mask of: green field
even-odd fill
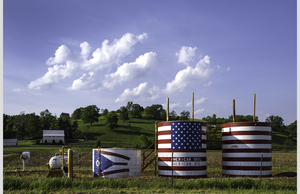
[[[220,177],[218,178],[213,178],[190,180],[175,180],[172,186],[170,178],[154,177],[154,166],[153,164],[145,170],[140,178],[133,178],[108,180],[104,179],[95,179],[91,177],[91,168],[89,164],[81,166],[74,166],[74,170],[77,175],[76,179],[72,182],[65,178],[47,178],[42,174],[34,174],[20,178],[16,173],[4,178],[4,193],[50,193],[88,193],[244,193],[296,193],[297,185],[297,153],[296,146],[287,148],[282,144],[288,137],[287,135],[273,131],[272,140],[272,147],[275,148],[272,155],[272,167],[273,177],[269,178],[263,178],[261,183],[256,179],[222,179],[222,150],[207,150],[207,173],[208,177]],[[87,123],[85,124],[79,119],[78,124],[81,131],[88,135],[89,140],[76,143],[67,143],[72,147],[74,154],[79,153],[83,157],[77,157],[81,163],[86,163],[87,160],[91,160],[90,155],[87,158],[85,155],[91,154],[91,149],[96,148],[95,144],[97,139],[101,139],[101,147],[142,148],[143,142],[139,137],[143,135],[148,138],[150,143],[154,141],[155,127],[155,120],[150,120],[133,118],[131,122],[130,130],[127,122],[118,121],[119,127],[112,131],[106,128],[104,117],[100,117],[98,122],[91,125]],[[4,147],[4,153],[3,158],[7,164],[3,170],[22,169],[22,163],[18,160],[19,154],[23,151],[29,151],[35,154],[32,160],[41,160],[43,156],[38,159],[38,153],[46,152],[52,154],[62,148],[62,145],[36,145],[36,140],[20,140],[17,147]],[[46,170],[44,163],[33,167],[33,170]],[[47,155],[45,161],[49,160],[51,155]],[[8,162],[8,161],[15,161],[14,165]]]

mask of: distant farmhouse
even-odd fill
[[[43,142],[44,144],[46,140],[49,143],[51,143],[54,139],[57,144],[61,139],[64,144],[65,142],[65,137],[64,130],[43,130]]]
[[[3,139],[3,146],[17,146],[17,141],[19,140],[15,139]]]

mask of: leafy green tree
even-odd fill
[[[31,113],[26,115],[26,121],[25,130],[26,134],[27,134],[31,137],[35,139],[40,138],[41,138],[42,134],[40,118],[37,114],[36,116],[35,113]]]
[[[281,117],[272,115],[268,117],[267,117],[265,121],[266,122],[271,123],[271,126],[272,130],[280,132],[284,132],[285,127],[283,121],[284,121]]]
[[[106,117],[105,121],[105,125],[108,129],[113,130],[118,127],[118,116],[116,112],[112,111],[111,112],[110,111]]]
[[[17,135],[20,139],[20,137],[23,138],[26,136],[25,127],[25,111],[21,111],[20,114],[15,117],[15,121],[14,121],[17,131]]]
[[[144,112],[143,117],[149,119],[163,119],[163,118],[165,115],[165,110],[164,110],[162,105],[158,104],[154,104],[150,106],[147,106],[144,110]]]
[[[8,138],[18,137],[17,136],[17,132],[18,131],[14,130],[15,122],[15,116],[11,116],[9,115],[3,114],[3,135],[5,139]]]
[[[109,112],[108,109],[104,109],[103,112],[103,116],[106,117],[107,116]]]
[[[91,105],[89,106],[88,106],[83,109],[81,118],[83,121],[83,123],[90,123],[91,125],[91,127],[93,122],[98,122],[99,115],[99,111],[100,109],[95,105]]]
[[[142,113],[143,115],[144,108],[138,104],[133,104],[132,107],[132,112],[131,110],[132,117],[138,118],[142,118]]]
[[[40,112],[40,114],[41,126],[42,130],[54,130],[56,126],[56,121],[57,123],[56,117],[52,115],[52,112],[51,114],[47,108],[45,111]]]
[[[286,131],[292,138],[293,136],[296,137],[297,135],[297,120],[295,121],[286,127]]]
[[[172,121],[177,120],[177,114],[173,109],[169,115],[169,119]]]
[[[183,110],[180,114],[180,116],[179,120],[189,120],[190,116],[190,112],[188,111]]]
[[[132,110],[133,102],[128,102],[126,108],[128,112],[128,117],[129,129],[130,131],[130,126],[132,114]]]
[[[70,113],[61,113],[59,118],[58,119],[58,124],[57,128],[60,130],[64,130],[65,131],[65,135],[66,139],[70,139],[74,138],[73,135],[78,129],[78,125],[77,121],[73,121],[73,123],[71,122],[71,118],[69,114]]]
[[[124,106],[120,107],[121,108],[117,111],[120,113],[120,119],[124,122],[128,120],[129,120],[128,109],[125,107]]]
[[[71,116],[71,117],[73,120],[77,120],[81,119],[82,114],[83,110],[83,107],[79,107],[81,108],[78,108],[75,110],[74,111]]]

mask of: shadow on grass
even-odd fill
[[[282,172],[284,173],[280,173],[273,176],[274,177],[297,177],[297,173],[295,172]]]
[[[91,132],[87,134],[86,137],[88,140],[97,140],[97,137],[95,136],[101,136],[105,133],[97,133],[93,132],[92,134]]]
[[[148,137],[153,137],[153,134],[151,133],[144,132],[140,132],[139,127],[130,127],[130,129],[129,131],[127,126],[127,128],[125,127],[119,127],[119,128],[114,130],[114,132],[119,133],[117,134],[130,135],[144,135]],[[127,130],[120,130],[120,128],[124,128]]]

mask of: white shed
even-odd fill
[[[52,143],[52,142],[54,139],[57,144],[61,139],[64,144],[65,140],[65,137],[64,130],[43,130],[43,141],[44,143],[46,139],[47,141],[47,143]]]
[[[3,146],[17,146],[17,141],[19,140],[15,139],[3,139]]]

